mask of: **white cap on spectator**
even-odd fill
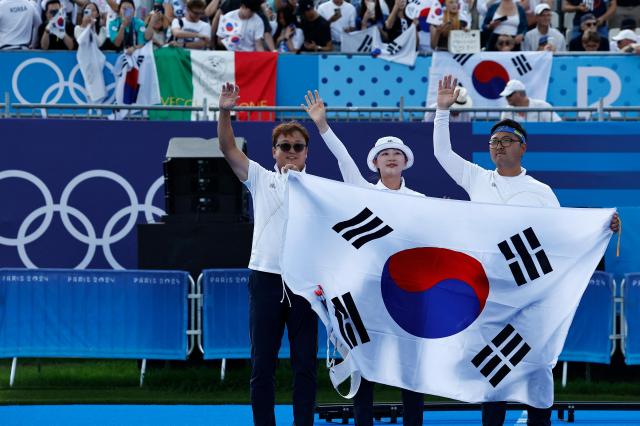
[[[543,11],[547,10],[551,10],[551,8],[548,4],[544,3],[540,3],[535,7],[534,12],[536,16],[541,14]]]
[[[500,94],[500,96],[504,97],[509,96],[513,93],[517,91],[526,91],[526,87],[525,86],[521,81],[513,79],[508,82],[504,89]]]
[[[635,44],[638,40],[636,35],[634,31],[629,29],[626,29],[621,31],[616,35],[612,37],[612,40],[616,41],[629,40],[633,41]]]
[[[458,97],[457,98],[453,105],[452,103],[451,109],[462,108],[471,108],[473,104],[472,100],[468,93],[467,89],[463,87],[459,87]]]

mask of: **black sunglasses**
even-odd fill
[[[305,149],[307,145],[306,144],[298,143],[291,145],[293,144],[287,143],[282,143],[275,146],[285,152],[289,152],[290,151],[292,147],[296,153],[300,153],[301,152]]]

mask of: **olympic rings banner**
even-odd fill
[[[278,55],[276,90],[276,106],[297,106],[303,101],[302,97],[308,89],[318,88],[326,103],[331,106],[396,107],[402,96],[405,106],[425,106],[429,73],[432,57],[418,57],[415,66],[409,67],[373,58],[368,55]],[[605,106],[637,106],[640,90],[640,79],[635,78],[640,64],[640,55],[612,55],[554,55],[546,98],[552,105],[585,107],[596,105],[601,98]],[[17,52],[0,52],[0,94],[9,93],[11,103],[62,103],[85,104],[87,96],[74,52],[21,51]],[[114,100],[115,81],[113,70],[117,55],[113,53],[107,53],[104,73],[108,96],[107,104]]]
[[[156,222],[164,212],[164,195],[162,167],[170,137],[216,137],[215,122],[164,122],[32,119],[1,119],[0,124],[4,152],[0,159],[0,263],[3,267],[103,269],[133,269],[137,267],[136,224]],[[533,123],[526,126],[530,136],[524,164],[530,174],[551,186],[563,206],[586,207],[638,206],[640,198],[640,147],[637,143],[640,126],[638,122],[606,122],[602,123]],[[467,199],[466,194],[442,169],[433,156],[432,123],[334,123],[333,128],[345,144],[366,177],[377,178],[365,168],[368,150],[376,139],[391,134],[399,137],[413,149],[417,166],[408,169],[404,175],[410,187],[433,197]],[[456,124],[450,129],[454,148],[462,156],[488,168],[492,167],[486,143],[491,123]],[[271,134],[273,123],[236,122],[234,128],[237,136],[247,138],[249,156],[267,168],[272,169]],[[307,124],[311,136],[308,172],[327,178],[341,180],[336,160],[322,142],[314,126]],[[627,225],[625,235],[633,231]],[[621,255],[632,256],[631,250]]]

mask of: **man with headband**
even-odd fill
[[[502,120],[492,127],[489,142],[489,149],[492,162],[496,165],[496,170],[487,170],[462,158],[452,151],[449,130],[449,109],[458,96],[457,81],[449,75],[438,82],[437,109],[434,124],[434,155],[445,170],[468,194],[471,201],[524,206],[560,207],[558,200],[550,187],[527,175],[526,169],[521,166],[521,160],[527,148],[527,133],[519,123],[510,119]],[[496,426],[503,425],[506,413],[506,402],[488,402],[482,404],[482,426]],[[551,426],[551,408],[539,409],[529,406],[527,425],[544,426]],[[618,215],[614,213],[610,226],[612,231],[617,232],[619,226]]]

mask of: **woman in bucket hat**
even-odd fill
[[[381,190],[392,191],[397,191],[398,193],[424,196],[424,194],[414,191],[406,187],[402,172],[412,166],[414,162],[414,155],[410,148],[399,138],[391,136],[386,136],[377,140],[374,146],[369,152],[367,159],[367,165],[372,172],[377,172],[380,179],[376,184],[369,183],[362,175],[344,145],[328,125],[324,103],[316,90],[314,94],[310,91],[305,95],[306,105],[302,103],[302,106],[316,125],[327,146],[337,159],[342,176],[344,182],[363,187],[370,187]]]
[[[410,148],[399,138],[391,136],[379,138],[369,152],[367,159],[367,164],[370,170],[379,174],[379,181],[375,184],[368,182],[361,174],[356,164],[345,147],[328,125],[324,103],[316,90],[313,94],[310,90],[305,97],[306,105],[302,106],[316,125],[327,146],[337,159],[344,182],[363,187],[367,187],[385,191],[397,191],[398,193],[424,197],[424,194],[414,191],[406,187],[402,172],[412,166],[414,162],[414,155]],[[354,417],[356,426],[373,426],[373,383],[362,377],[360,385],[354,399]],[[424,395],[407,389],[402,389],[403,413],[403,425],[423,425]]]

